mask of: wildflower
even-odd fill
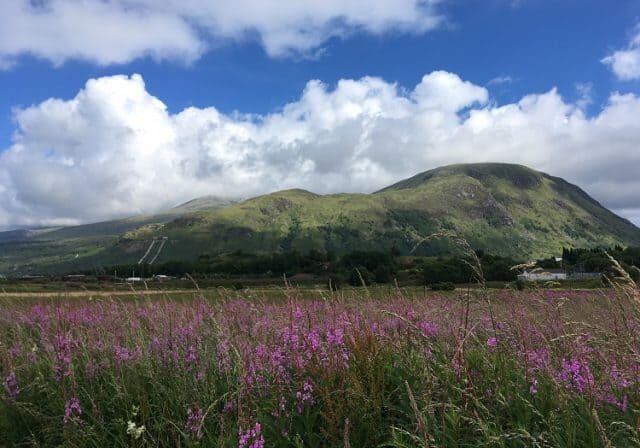
[[[120,366],[134,357],[128,348],[119,346],[115,346],[114,349],[114,355],[117,367],[118,366]]]
[[[298,391],[296,394],[297,403],[297,407],[298,413],[302,413],[304,409],[305,405],[314,405],[315,401],[312,394],[313,392],[313,387],[312,383],[307,379],[304,383],[302,391]]]
[[[535,378],[534,378],[529,388],[529,392],[532,396],[533,395],[537,394],[538,390],[538,380]]]
[[[227,414],[235,411],[236,407],[236,402],[234,401],[226,401],[223,407],[223,411],[221,411],[225,414]]]
[[[320,335],[317,329],[314,329],[308,333],[305,337],[306,340],[308,345],[312,352],[313,352],[317,351],[320,345]]]
[[[188,366],[189,366],[193,365],[197,363],[199,359],[199,356],[197,348],[192,345],[190,345],[187,349],[185,357],[185,361]]]
[[[13,399],[17,398],[20,391],[18,385],[15,372],[11,372],[3,381],[3,385],[9,398]]]
[[[202,428],[202,424],[204,419],[204,415],[202,410],[199,406],[195,405],[190,407],[187,411],[187,419],[186,426],[187,430],[191,432],[193,436],[197,439],[201,439],[203,437]]]
[[[92,359],[87,362],[85,366],[85,370],[87,377],[92,378],[96,377],[97,375],[100,371],[101,370],[105,368],[105,363],[101,361],[102,362],[96,362],[96,361]]]
[[[531,370],[543,371],[549,363],[550,357],[550,353],[548,348],[543,347],[538,349],[530,349],[525,352],[525,356],[528,364]]]
[[[461,360],[461,356],[457,354],[453,360],[452,361],[452,366],[455,372],[458,377],[461,375],[463,366],[462,365]]]
[[[564,383],[566,388],[570,390],[575,390],[583,394],[587,388],[591,389],[594,384],[594,378],[590,370],[589,364],[585,361],[582,361],[574,358],[568,361],[563,359],[562,362],[562,369],[559,376],[561,381]]]
[[[619,399],[615,396],[609,393],[610,394],[606,394],[600,398],[602,401],[610,404],[616,407],[623,412],[626,412],[629,404],[628,395],[625,394],[622,399]]]
[[[298,347],[300,337],[299,339],[298,329],[295,327],[291,328],[285,328],[283,331],[283,341],[286,345],[290,345],[294,349]]]
[[[281,348],[277,347],[272,350],[270,357],[270,363],[272,367],[272,368],[276,369],[284,364],[286,358]]]
[[[340,328],[338,328],[333,331],[327,331],[326,337],[329,345],[341,346],[344,345],[343,338],[343,330]]]
[[[63,419],[63,423],[66,424],[71,421],[75,419],[79,419],[82,413],[82,410],[78,400],[76,397],[72,397],[66,402],[65,407],[65,414]]]
[[[294,320],[299,321],[304,315],[303,311],[302,310],[299,306],[296,306],[293,314]]]
[[[265,444],[265,441],[261,431],[261,426],[259,422],[256,422],[255,426],[250,429],[245,431],[239,430],[239,441],[238,448],[264,448]]]
[[[631,383],[622,373],[616,364],[613,364],[610,370],[610,377],[614,386],[620,389],[623,389],[629,387]]]
[[[621,411],[626,412],[628,408],[629,401],[628,399],[628,395],[625,394],[623,398],[619,403],[619,407]]]
[[[217,345],[216,350],[217,363],[221,373],[228,373],[231,369],[231,359],[229,354],[231,347],[229,341],[223,340]]]
[[[491,348],[493,348],[497,347],[498,343],[498,341],[496,337],[489,337],[491,338],[487,339],[487,346]]]
[[[135,422],[134,422],[130,420],[127,423],[127,428],[126,433],[131,436],[136,440],[140,438],[143,434],[145,430],[146,429],[144,425],[138,427]]]
[[[18,358],[20,355],[22,351],[22,347],[18,344],[17,344],[13,346],[8,350],[9,355],[13,358]]]
[[[438,336],[439,332],[439,329],[437,325],[433,323],[425,321],[426,322],[421,322],[417,324],[417,326],[422,332],[425,336],[430,337],[434,337]]]
[[[280,417],[282,413],[286,416],[290,415],[286,412],[287,401],[285,397],[284,396],[280,396],[277,408],[272,411],[271,415],[275,417]]]
[[[59,335],[54,338],[54,347],[55,353],[54,370],[56,379],[59,381],[71,375],[72,347],[72,341],[63,336]]]

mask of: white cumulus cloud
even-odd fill
[[[436,5],[442,0],[269,0],[236,0],[232,2],[217,0],[1,0],[0,4],[0,69],[10,67],[20,55],[28,54],[48,60],[57,65],[71,59],[85,60],[103,65],[125,63],[147,55],[156,59],[173,59],[193,61],[209,48],[225,41],[258,41],[270,56],[300,55],[311,54],[330,38],[347,36],[355,32],[364,32],[378,35],[387,32],[422,33],[437,27],[443,21]]]
[[[161,100],[147,93],[142,76],[116,76],[90,80],[73,99],[51,99],[15,113],[17,127],[12,145],[0,154],[0,228],[22,225],[79,223],[158,210],[208,193],[241,198],[287,188],[305,188],[319,193],[342,192],[370,192],[418,172],[446,164],[491,161],[521,163],[576,182],[604,204],[637,221],[640,215],[639,178],[640,96],[614,93],[597,116],[586,117],[581,104],[568,102],[555,89],[526,96],[512,104],[495,104],[488,90],[447,72],[438,71],[426,75],[411,90],[375,77],[339,81],[334,87],[315,80],[308,82],[299,99],[268,115],[223,114],[215,108],[189,108],[171,115]]]
[[[618,50],[602,59],[601,62],[609,66],[614,73],[620,80],[627,81],[640,79],[640,25],[636,27],[636,32],[625,49]]]

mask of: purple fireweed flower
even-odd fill
[[[344,345],[344,341],[343,340],[344,334],[342,329],[341,328],[337,328],[332,332],[331,330],[327,331],[326,335],[327,343],[330,345],[340,346]]]
[[[460,376],[462,372],[462,368],[461,357],[460,355],[456,355],[452,361],[452,366],[455,372],[458,377]]]
[[[487,346],[491,348],[493,348],[497,347],[498,343],[498,341],[496,337],[491,337],[487,339]]]
[[[264,344],[258,344],[256,347],[255,351],[256,357],[261,358],[266,358],[268,354],[267,349]]]
[[[264,448],[265,444],[265,441],[261,431],[261,425],[257,421],[254,427],[245,431],[239,430],[239,441],[238,448]]]
[[[623,398],[618,404],[621,411],[626,412],[628,408],[629,401],[628,399],[628,395],[624,394]]]
[[[119,346],[115,346],[114,349],[114,356],[116,363],[117,366],[120,366],[133,358],[132,354],[128,348]]]
[[[529,370],[537,371],[541,371],[545,370],[550,360],[550,353],[548,348],[542,346],[542,348],[526,350],[525,355],[527,362],[529,366]]]
[[[538,380],[535,378],[534,378],[529,388],[529,392],[532,396],[533,395],[537,394],[538,390]]]
[[[622,399],[618,399],[615,395],[608,393],[600,396],[600,400],[604,402],[612,405],[616,407],[623,412],[627,412],[629,402],[628,401],[628,395],[625,394]]]
[[[610,369],[609,373],[612,383],[616,388],[621,389],[627,388],[631,385],[631,381],[623,375],[619,369],[616,364],[613,364]]]
[[[19,389],[15,372],[11,372],[8,376],[6,376],[3,382],[3,386],[9,398],[13,399],[17,398],[20,391]]]
[[[270,357],[270,363],[273,369],[277,369],[284,364],[286,358],[282,350],[278,347],[277,347],[272,350]]]
[[[287,407],[287,401],[285,397],[284,396],[280,396],[277,408],[272,411],[271,415],[275,417],[279,417],[283,414],[286,416],[290,415],[289,414],[286,409]]]
[[[225,373],[229,372],[231,369],[231,360],[229,352],[231,348],[230,344],[228,340],[221,340],[217,345],[216,352],[218,368],[219,368],[220,372]]]
[[[189,366],[191,366],[197,363],[199,359],[199,354],[197,348],[192,345],[191,345],[187,348],[185,356],[185,363]]]
[[[292,328],[285,328],[283,331],[283,341],[285,345],[290,345],[293,349],[297,349],[299,343],[299,339],[298,328],[294,327]]]
[[[82,413],[82,409],[81,409],[79,401],[76,397],[72,397],[66,402],[65,407],[65,414],[63,419],[63,423],[66,424],[76,419],[79,419]]]
[[[222,409],[223,414],[228,414],[234,412],[236,409],[236,402],[234,401],[228,401],[224,403],[223,410]]]
[[[56,335],[53,342],[55,353],[54,368],[55,378],[59,381],[71,375],[72,349],[72,341],[61,335]]]
[[[202,429],[202,425],[204,418],[204,414],[202,410],[199,406],[195,405],[187,408],[187,421],[185,426],[190,433],[197,439],[201,439],[203,436]]]
[[[439,329],[437,325],[433,323],[425,321],[417,324],[417,326],[425,336],[432,337],[436,337],[439,333]]]
[[[313,329],[313,330],[306,334],[305,337],[308,346],[311,350],[313,352],[317,351],[320,346],[320,335],[318,330],[317,329]]]
[[[86,376],[89,378],[94,378],[100,371],[101,370],[105,368],[106,366],[104,362],[96,362],[95,360],[91,359],[86,363],[85,368]]]
[[[307,406],[312,406],[315,402],[313,395],[313,387],[312,383],[308,380],[306,380],[303,385],[303,390],[296,392],[297,405],[297,409],[298,413],[302,413],[306,405]]]
[[[592,390],[594,385],[594,378],[590,370],[588,362],[573,358],[568,361],[564,359],[562,361],[562,369],[559,376],[561,381],[563,382],[568,390],[574,390],[580,393],[583,393],[588,390]]]
[[[20,344],[16,344],[9,348],[8,352],[11,357],[14,358],[14,359],[19,357],[22,351],[22,348]]]
[[[294,320],[298,321],[304,316],[304,312],[302,310],[299,306],[296,306],[293,314]]]

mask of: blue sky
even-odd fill
[[[157,27],[144,31],[154,39],[137,36],[125,39],[131,27],[124,0],[107,0],[114,7],[102,16],[123,28],[112,46],[123,46],[119,53],[101,46],[100,15],[81,11],[74,15],[77,0],[52,0],[40,10],[26,13],[13,25],[8,13],[29,9],[26,0],[9,0],[0,12],[13,34],[0,35],[0,127],[0,180],[5,179],[5,192],[0,187],[0,226],[44,221],[70,223],[123,215],[133,203],[135,211],[150,211],[201,193],[230,194],[223,185],[236,185],[235,192],[246,196],[296,184],[329,192],[341,189],[365,191],[379,186],[374,180],[369,184],[358,176],[388,181],[431,168],[438,163],[497,159],[525,163],[577,181],[602,202],[640,223],[640,204],[616,190],[633,191],[638,185],[633,176],[596,171],[607,148],[584,150],[573,164],[581,169],[553,168],[554,153],[574,155],[582,137],[572,134],[527,136],[526,127],[509,130],[514,145],[495,153],[479,136],[460,143],[459,132],[450,131],[442,144],[463,148],[449,161],[433,141],[424,141],[431,152],[415,162],[416,149],[407,149],[406,157],[415,161],[384,170],[384,157],[343,155],[352,162],[351,168],[318,168],[331,165],[312,152],[328,134],[339,146],[348,144],[347,124],[295,138],[305,143],[289,155],[302,175],[280,180],[276,174],[255,177],[250,173],[275,161],[292,142],[272,143],[277,135],[263,136],[269,132],[293,132],[291,122],[285,130],[268,128],[269,117],[287,121],[286,105],[308,108],[292,121],[304,120],[318,112],[304,94],[312,79],[325,84],[320,93],[333,101],[356,93],[337,87],[339,81],[373,77],[396,91],[393,104],[380,103],[389,108],[407,96],[422,110],[413,93],[426,75],[441,70],[487,93],[471,92],[454,114],[455,125],[464,130],[469,109],[498,116],[529,95],[541,95],[551,109],[534,111],[542,116],[557,113],[569,122],[583,119],[574,132],[587,125],[593,135],[586,145],[594,147],[619,135],[620,144],[609,154],[623,167],[635,162],[639,150],[634,143],[636,128],[631,124],[623,126],[625,134],[600,124],[612,115],[632,111],[640,91],[640,76],[634,64],[640,48],[640,1],[568,0],[450,0],[434,1],[402,0],[407,13],[383,12],[371,17],[363,12],[341,12],[338,1],[329,12],[314,6],[298,18],[294,13],[279,16],[277,11],[260,17],[222,17],[219,10],[158,9],[146,0],[130,0],[143,14],[156,14],[159,20],[179,20],[188,30],[175,36]],[[198,185],[174,195],[149,186],[139,193],[140,202],[114,197],[112,210],[89,212],[80,197],[77,208],[66,206],[64,197],[49,197],[46,192],[54,188],[70,194],[93,176],[81,167],[91,165],[92,137],[102,141],[112,127],[91,126],[80,135],[42,134],[39,129],[60,128],[61,120],[42,104],[50,98],[59,98],[74,115],[84,108],[72,107],[72,100],[84,89],[97,109],[109,103],[105,96],[122,94],[115,86],[89,89],[86,81],[139,74],[144,82],[140,95],[156,98],[167,106],[166,117],[170,121],[192,106],[203,116],[209,107],[240,127],[247,127],[241,148],[216,148],[215,162],[203,162],[203,154],[211,155],[215,150],[178,133],[199,134],[203,127],[166,131],[174,154],[190,154],[177,163],[186,166],[197,160]],[[32,185],[16,179],[15,171],[28,165],[61,169],[43,185]],[[235,178],[219,183],[215,177],[221,166],[237,171]],[[141,171],[171,169],[156,166],[132,154]],[[442,129],[414,128],[403,122],[413,134],[437,135]],[[110,182],[128,181],[113,174],[92,187],[107,189]],[[612,95],[631,95],[632,104],[612,105]],[[150,142],[159,158],[167,144]],[[546,157],[536,155],[536,145],[548,144]],[[543,130],[545,126],[532,112],[526,117]],[[77,176],[73,184],[61,183],[57,176]],[[47,29],[48,39],[30,38],[41,29]],[[223,151],[246,154],[255,151],[238,161]],[[244,0],[239,8],[268,3]],[[122,148],[100,147],[109,156]],[[140,174],[132,171],[132,183],[141,184]],[[451,88],[450,98],[459,90],[454,83],[442,88]],[[52,23],[29,25],[29,20],[48,20]],[[209,115],[190,122],[217,121]],[[135,117],[118,117],[119,126]],[[289,36],[285,28],[294,26],[297,34]],[[381,89],[365,83],[375,96]],[[165,121],[149,125],[161,129]],[[620,56],[604,63],[602,58]]]
[[[87,62],[70,61],[59,67],[27,56],[21,57],[13,69],[0,72],[0,103],[2,118],[0,122],[0,147],[7,147],[14,127],[11,118],[13,108],[32,105],[51,97],[70,98],[83,86],[87,79],[116,74],[142,73],[150,93],[161,98],[174,113],[192,105],[204,107],[212,105],[225,112],[267,113],[298,97],[308,80],[317,78],[331,85],[343,78],[356,78],[372,75],[407,86],[414,86],[424,74],[436,70],[451,71],[481,86],[496,78],[509,77],[512,82],[494,87],[492,93],[498,102],[513,101],[528,93],[546,91],[555,86],[568,98],[577,97],[576,83],[593,84],[594,108],[598,108],[612,90],[638,91],[640,83],[620,82],[600,60],[612,50],[625,44],[640,18],[640,2],[632,0],[616,0],[615,5],[605,0],[564,0],[560,2],[537,0],[514,2],[506,0],[456,0],[441,5],[449,22],[440,29],[416,36],[394,32],[379,37],[360,33],[348,39],[334,38],[322,45],[325,50],[322,56],[312,59],[299,56],[291,58],[270,58],[257,42],[231,43],[212,50],[191,64],[173,61],[155,62],[149,58],[103,68]]]

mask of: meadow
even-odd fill
[[[598,290],[489,290],[478,288],[439,293],[397,288],[310,292],[284,286],[276,295],[247,291],[193,291],[178,295],[73,297],[1,298],[0,309],[0,446],[135,447],[180,447],[203,446],[248,448],[273,447],[613,447],[640,447],[640,292],[628,277],[610,288]]]

